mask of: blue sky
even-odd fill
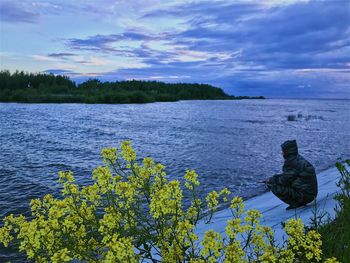
[[[142,79],[170,82],[191,82],[207,83],[223,88],[226,92],[236,95],[263,95],[269,97],[302,98],[350,98],[350,0],[308,1],[304,0],[224,1],[213,0],[207,1],[128,0],[40,0],[35,1],[23,0],[0,0],[0,69],[19,70],[34,72],[51,72],[57,74],[66,74],[78,82],[90,77],[96,77],[102,80]]]

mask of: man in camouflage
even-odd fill
[[[268,187],[279,199],[288,204],[287,210],[297,208],[305,205],[311,202],[316,198],[318,191],[317,179],[314,167],[305,159],[300,155],[298,153],[297,144],[295,140],[291,140],[285,142],[281,145],[285,161],[283,167],[283,173],[275,175],[265,181]]]

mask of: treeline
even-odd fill
[[[172,84],[153,81],[140,81],[136,80],[126,81],[102,82],[97,79],[90,79],[78,85],[66,76],[38,73],[35,74],[16,71],[12,74],[8,71],[0,71],[0,102],[46,103],[144,103],[162,101],[195,100],[218,99],[233,99],[264,98],[262,97],[238,97],[227,95],[222,89],[206,84],[198,84],[176,83]]]

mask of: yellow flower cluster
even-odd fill
[[[285,228],[286,232],[289,236],[288,243],[287,241],[288,248],[292,250],[292,252],[300,258],[302,258],[305,260],[317,262],[321,261],[321,253],[322,255],[321,247],[322,243],[320,234],[313,230],[306,233],[305,234],[304,225],[301,219],[293,219],[286,222]]]
[[[236,219],[228,220],[227,223],[227,227],[226,225],[225,231],[227,235],[230,239],[235,239],[237,236],[237,234],[243,234],[245,231],[245,227],[242,225],[241,218],[234,218]]]
[[[155,219],[169,215],[181,215],[182,207],[182,197],[183,199],[182,191],[180,187],[180,182],[176,180],[165,183],[155,183],[152,188],[151,196],[150,209],[150,213]]]
[[[136,160],[136,154],[134,150],[131,146],[131,142],[129,141],[124,141],[121,145],[121,154],[124,160],[128,162],[132,162]]]
[[[66,182],[74,182],[74,180],[75,180],[72,172],[70,171],[65,171],[67,172],[61,171],[58,173],[59,179],[58,181],[61,183]]]
[[[330,258],[328,258],[323,262],[326,263],[341,263],[334,257]]]
[[[185,185],[188,189],[193,190],[195,187],[200,185],[200,184],[197,178],[198,178],[198,174],[193,170],[188,170],[185,175],[184,178],[186,180]]]
[[[65,249],[62,249],[54,253],[53,257],[51,259],[53,263],[67,262],[71,260],[72,259],[69,255],[69,252],[67,248],[63,248]]]
[[[214,209],[218,206],[219,202],[218,199],[220,195],[215,191],[210,192],[207,196],[206,199],[206,200],[208,208]]]
[[[222,238],[220,234],[212,230],[208,230],[210,231],[205,232],[204,237],[202,242],[203,248],[201,251],[201,256],[205,258],[207,262],[211,262],[212,263],[217,262],[221,255],[221,251],[224,245],[223,246]]]
[[[183,209],[183,191],[179,180],[168,180],[163,164],[156,163],[150,158],[144,158],[141,163],[136,162],[137,156],[129,141],[121,143],[119,148],[110,148],[101,150],[104,164],[93,171],[92,176],[93,181],[91,185],[79,186],[75,181],[73,173],[69,171],[61,172],[58,175],[62,190],[60,199],[49,194],[40,199],[31,200],[30,206],[32,215],[28,217],[8,215],[0,229],[0,241],[5,247],[17,244],[19,251],[25,252],[28,258],[37,262],[138,262],[144,260],[148,262],[190,262],[194,263],[215,262],[280,262],[284,263],[303,262],[319,262],[322,257],[320,235],[314,231],[305,232],[301,220],[287,221],[285,228],[289,237],[286,248],[279,248],[274,245],[272,228],[260,225],[261,214],[256,210],[244,211],[244,203],[241,197],[233,197],[230,203],[232,219],[228,220],[224,236],[211,230],[206,232],[201,241],[195,233],[195,228],[205,210],[197,189],[200,184],[197,173],[192,170],[186,171],[184,178],[184,185],[190,196],[188,210]],[[205,199],[210,212],[210,219],[221,201],[228,202],[231,192],[225,187],[222,191],[211,191]],[[338,262],[334,257],[325,261],[329,263]]]
[[[227,202],[228,200],[228,198],[231,193],[231,191],[230,191],[226,188],[225,188],[221,190],[219,194],[221,197],[222,195],[222,198],[223,202]]]
[[[104,148],[103,150],[102,148],[101,154],[104,163],[108,164],[110,163],[115,164],[118,158],[118,153],[116,148]]]
[[[105,246],[109,249],[106,255],[104,262],[112,263],[117,262],[128,262],[132,263],[135,262],[135,263],[139,261],[139,257],[134,253],[133,249],[134,247],[132,243],[132,239],[129,237],[120,237],[116,232]]]
[[[244,259],[245,253],[241,245],[241,242],[236,240],[237,241],[231,242],[230,243],[230,244],[226,246],[224,252],[225,252],[224,261],[226,263],[233,263],[231,262],[240,263],[248,262]]]
[[[241,216],[244,211],[245,206],[242,198],[236,196],[232,198],[230,206],[231,212],[234,217],[237,217]]]

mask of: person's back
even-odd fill
[[[314,167],[304,158],[299,154],[296,141],[294,140],[285,142],[281,145],[285,161],[283,167],[283,174],[278,174],[272,177],[267,181],[267,185],[275,195],[283,201],[290,205],[287,209],[297,208],[311,202],[316,198],[318,190],[317,183],[317,179]]]

